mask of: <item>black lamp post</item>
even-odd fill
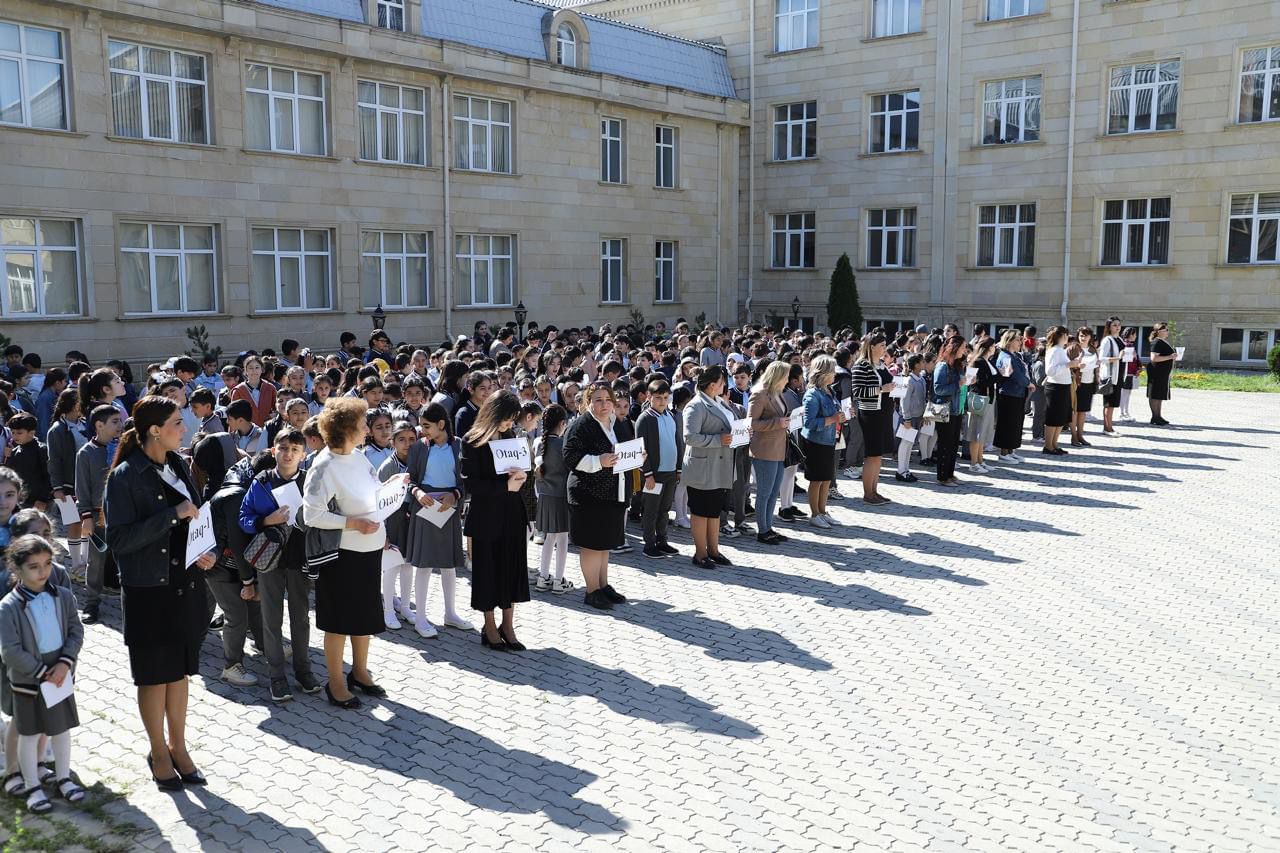
[[[514,309],[515,318],[518,326],[518,341],[522,343],[524,340],[523,333],[528,311],[521,300]]]
[[[798,296],[793,298],[791,305],[791,308],[793,316],[793,331],[798,330],[798,316],[802,307]]]
[[[385,328],[386,315],[380,301],[372,315],[373,326],[375,330],[381,330]]]

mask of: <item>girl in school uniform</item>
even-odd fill
[[[406,494],[405,507],[386,519],[387,545],[383,552],[382,589],[384,623],[389,630],[397,630],[402,626],[397,617],[397,612],[412,624],[415,619],[410,608],[411,597],[412,567],[404,557],[409,518],[413,511],[409,506],[409,498]],[[380,481],[385,482],[393,477],[407,472],[409,452],[417,438],[416,427],[406,420],[393,425],[391,439],[393,455],[382,463],[377,472]],[[395,596],[395,585],[398,578],[400,582],[401,596]]]
[[[368,437],[362,451],[375,471],[380,471],[383,464],[396,455],[391,445],[393,426],[391,415],[385,410],[377,408],[371,408],[367,417]]]
[[[569,528],[569,511],[567,499],[567,485],[568,469],[564,462],[563,435],[568,424],[568,416],[564,407],[553,403],[543,411],[540,433],[533,450],[536,476],[535,487],[537,494],[537,528],[543,536],[539,574],[535,587],[539,591],[561,594],[573,588],[573,584],[564,578],[567,555]],[[553,553],[556,561],[554,580],[549,570]]]

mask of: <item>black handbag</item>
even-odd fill
[[[788,432],[787,437],[784,459],[784,467],[792,467],[805,463],[805,455],[799,440],[797,434],[793,432]]]

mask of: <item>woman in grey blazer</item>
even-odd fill
[[[733,412],[720,401],[726,386],[726,374],[723,368],[713,365],[704,369],[696,379],[697,394],[685,407],[683,413],[683,428],[686,451],[681,479],[687,487],[695,550],[691,563],[703,569],[732,563],[718,551],[719,520],[734,480],[734,451],[731,447]]]

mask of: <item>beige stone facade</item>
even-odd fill
[[[748,117],[741,101],[498,53],[421,35],[236,0],[57,2],[7,1],[0,22],[24,27],[27,79],[41,79],[43,30],[60,34],[68,118],[66,130],[20,128],[51,103],[33,96],[0,127],[0,208],[10,280],[0,330],[55,363],[66,349],[82,349],[92,358],[150,358],[186,349],[185,327],[201,322],[227,351],[275,345],[286,335],[323,349],[336,348],[340,330],[368,333],[373,299],[362,293],[362,265],[393,286],[403,263],[429,270],[430,305],[399,310],[384,303],[392,339],[427,343],[470,330],[477,319],[504,323],[521,300],[534,320],[566,326],[626,320],[634,308],[651,321],[681,316],[735,319],[739,277],[736,231],[739,134]],[[109,43],[156,47],[202,57],[207,74],[207,145],[124,138],[117,134],[122,93],[113,100]],[[358,104],[360,80],[413,87],[425,93],[425,164],[399,165],[362,160]],[[263,65],[282,70],[269,90],[321,88],[322,149],[317,156],[254,151],[247,90],[263,84]],[[460,94],[508,104],[510,175],[441,167],[454,161],[452,105]],[[511,255],[513,291],[504,306],[468,307],[455,254],[457,235],[507,235],[511,242],[489,244],[490,253]],[[214,311],[198,313],[208,296],[191,292],[180,305],[158,292],[149,298],[154,317],[130,312],[149,297],[135,280],[206,276],[213,265]],[[601,118],[621,119],[625,168],[622,184],[601,183]],[[602,240],[624,239],[625,290],[619,304],[602,303]],[[676,188],[655,188],[655,125],[676,129]],[[655,241],[677,244],[675,299],[660,303],[655,297]],[[78,271],[75,295],[26,287],[38,257],[39,279],[74,262]],[[263,95],[261,103],[297,112],[297,148],[317,107],[291,95]],[[317,310],[262,310],[266,292],[276,306],[311,303]],[[414,252],[399,234],[427,234],[427,250]],[[32,317],[22,311],[63,311],[74,297],[75,316]],[[276,130],[283,136],[293,130],[281,112]],[[256,275],[266,269],[278,277],[267,286]],[[361,234],[390,231],[385,243]],[[488,282],[481,263],[466,268]],[[33,220],[46,224],[32,244]]]
[[[1173,319],[1183,334],[1190,362],[1257,367],[1256,355],[1280,339],[1280,267],[1273,263],[1231,263],[1228,256],[1232,204],[1258,199],[1274,218],[1280,190],[1280,121],[1240,121],[1243,65],[1258,62],[1258,48],[1280,47],[1280,5],[1270,0],[1186,4],[1175,0],[1079,0],[1077,29],[1070,0],[983,0],[922,0],[917,32],[876,38],[874,0],[611,0],[578,8],[669,32],[725,44],[739,94],[754,104],[753,144],[744,144],[740,297],[756,316],[789,315],[793,297],[822,325],[830,272],[843,251],[854,260],[865,317],[888,321],[1034,323],[1097,324],[1113,312],[1134,326]],[[1102,263],[1107,201],[1169,198],[1168,264],[1111,267]],[[1112,89],[1112,71],[1137,64],[1139,78],[1170,73],[1169,60],[1178,61],[1177,115],[1155,123],[1156,132],[1107,133]],[[1039,141],[1019,144],[983,144],[986,84],[1017,78],[1040,78]],[[1025,266],[980,267],[979,211],[983,205],[1035,205],[1034,255]],[[919,133],[915,151],[871,153],[869,124],[875,95],[919,91]],[[901,269],[874,268],[868,256],[868,223],[878,209],[914,209],[916,256]],[[780,212],[814,212],[816,256],[812,270],[771,269],[770,217]],[[771,148],[776,105],[816,102],[817,157],[778,163]],[[800,32],[800,49],[778,51],[776,11],[816,9],[817,39]],[[1280,51],[1263,60],[1264,118],[1280,119]],[[1265,215],[1249,225],[1272,241],[1277,223]],[[1032,13],[1002,20],[987,20],[994,13]],[[912,6],[893,0],[893,11]]]

